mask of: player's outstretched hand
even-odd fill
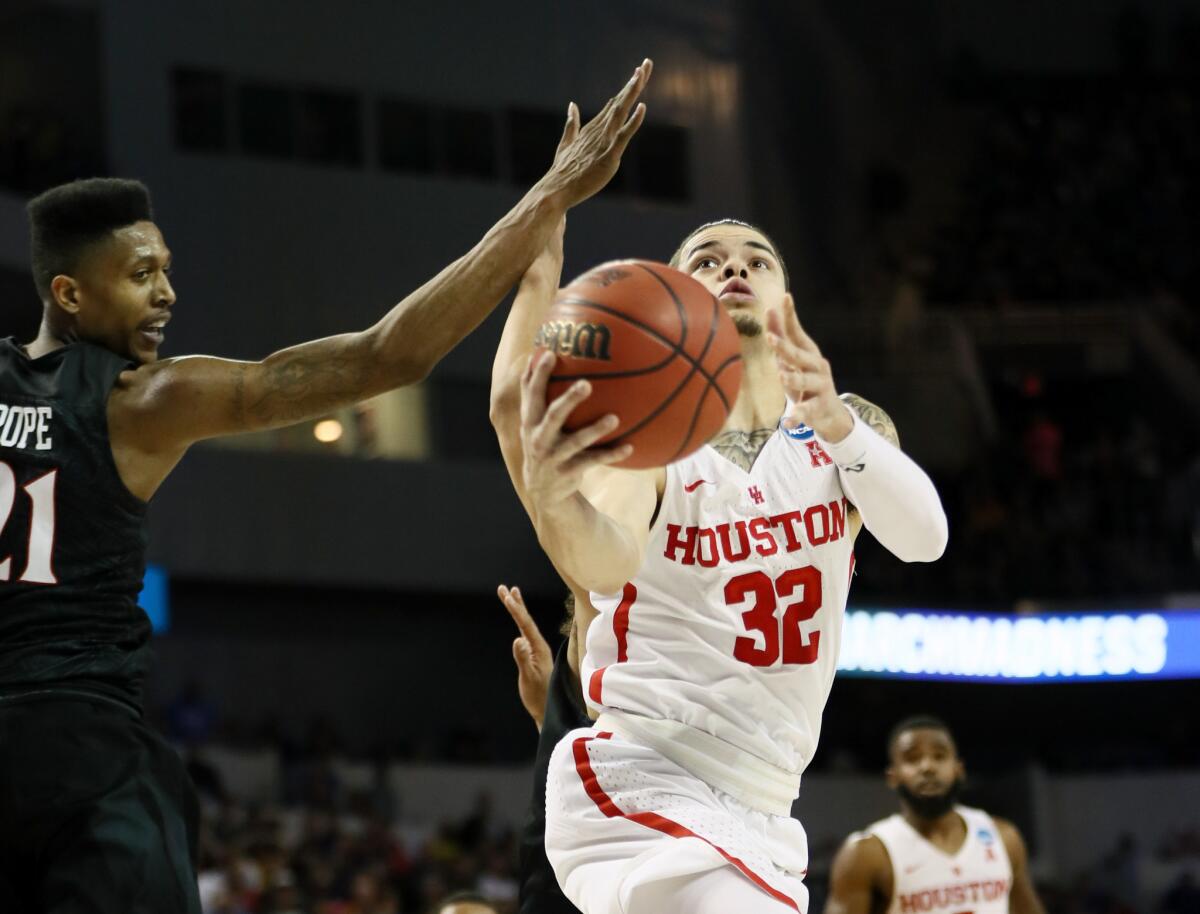
[[[581,126],[578,106],[573,101],[569,104],[567,122],[551,168],[540,183],[552,195],[560,199],[565,209],[577,205],[602,189],[616,173],[624,150],[644,119],[646,108],[638,100],[648,81],[653,68],[653,62],[647,58],[635,70],[633,75],[617,95],[611,98],[601,110],[588,124]]]
[[[791,295],[786,295],[781,309],[769,311],[767,315],[767,339],[775,355],[783,385],[792,405],[784,421],[787,427],[794,428],[802,423],[813,429],[817,435],[829,442],[841,441],[852,430],[854,421],[849,409],[839,398],[833,381],[830,363],[822,355],[816,343],[802,328],[797,317]]]
[[[618,418],[612,413],[574,432],[565,431],[563,426],[573,410],[589,396],[592,386],[585,380],[578,381],[547,405],[547,385],[557,360],[555,354],[539,348],[532,355],[521,378],[521,436],[523,455],[522,474],[527,493],[535,506],[551,506],[566,499],[578,492],[585,472],[590,468],[619,462],[632,454],[632,445],[624,445],[613,448],[592,448],[599,440],[618,428]]]
[[[553,656],[549,646],[531,616],[517,587],[510,588],[502,584],[497,588],[497,595],[515,622],[520,633],[513,643],[513,656],[518,669],[518,691],[523,705],[540,731],[543,723],[549,685],[553,663]]]

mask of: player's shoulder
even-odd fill
[[[989,822],[1003,844],[1010,857],[1024,858],[1026,852],[1024,839],[1020,831],[1013,822],[1005,818],[994,815],[982,809],[971,807],[959,806],[959,812],[969,821],[973,819],[981,828],[986,829]]]
[[[873,827],[853,832],[845,839],[838,852],[837,856],[844,866],[863,871],[874,871],[878,869],[890,869],[890,860],[882,839],[874,832]]]
[[[857,414],[862,421],[887,440],[899,447],[899,437],[894,422],[885,410],[877,404],[856,393],[844,392],[838,397]]]

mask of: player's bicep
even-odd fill
[[[639,557],[644,553],[651,523],[657,508],[658,496],[657,478],[662,469],[638,470],[627,470],[608,467],[594,467],[585,474],[580,491],[590,504],[600,513],[608,517],[627,533]]]
[[[118,389],[118,411],[129,416],[132,435],[146,451],[171,450],[207,438],[284,426],[328,413],[386,390],[388,382],[372,360],[367,334],[344,334],[284,349],[259,362],[246,362],[203,356],[189,356],[156,363],[127,374]]]
[[[1045,914],[1045,909],[1040,900],[1034,887],[1028,865],[1028,851],[1019,830],[1008,820],[997,819],[996,823],[1012,867],[1012,885],[1010,895],[1010,911],[1014,914]]]
[[[900,441],[897,429],[892,419],[881,407],[856,394],[850,393],[844,393],[839,398],[844,402],[873,430],[896,447],[900,448]]]
[[[900,448],[900,441],[896,427],[890,416],[876,404],[854,393],[844,393],[839,396],[859,417],[863,421],[882,437],[896,447]],[[862,519],[856,508],[850,504],[850,524],[851,540],[856,539],[863,526]]]
[[[824,914],[870,914],[876,882],[875,875],[876,862],[868,844],[872,839],[855,835],[848,839],[836,855],[831,868],[829,892]]]

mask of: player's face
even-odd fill
[[[140,363],[154,362],[164,338],[163,331],[176,297],[168,276],[171,258],[158,227],[150,221],[141,221],[114,231],[109,240],[98,246],[86,256],[75,277],[77,311],[76,319],[79,336]]]
[[[727,309],[743,337],[753,338],[762,334],[768,309],[781,308],[786,291],[782,269],[771,244],[761,233],[739,225],[718,225],[704,230],[687,242],[680,261],[680,269],[705,285]]]
[[[897,739],[892,751],[891,763],[887,771],[887,784],[903,796],[914,798],[919,803],[945,797],[957,788],[965,776],[965,770],[950,735],[943,730],[919,728],[904,732]]]

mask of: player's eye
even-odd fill
[[[143,281],[150,275],[150,271],[145,269],[137,270],[133,275],[136,280]]]
[[[768,262],[760,258],[751,261],[751,266],[757,269],[769,269],[769,265]]]
[[[714,268],[718,265],[716,259],[711,257],[705,257],[697,261],[693,269],[710,269]]]

